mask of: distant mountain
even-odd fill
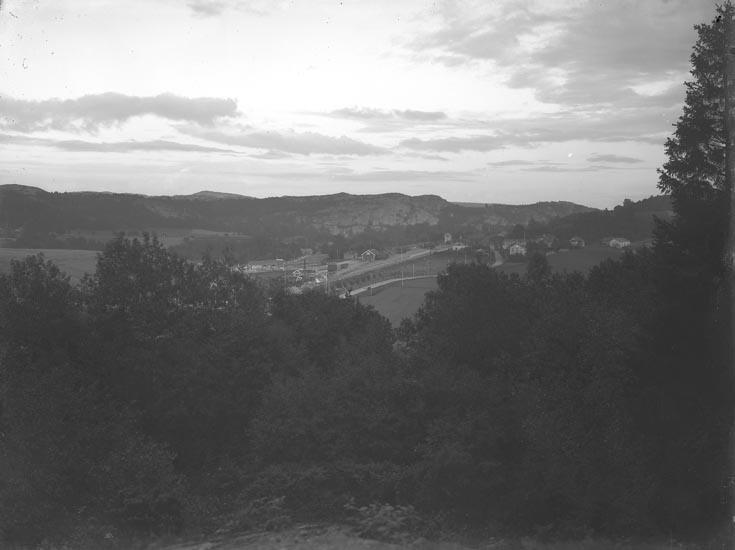
[[[239,199],[243,198],[252,199],[253,197],[236,194],[204,190],[190,195],[175,195],[170,198],[177,199],[202,200],[209,200],[232,199],[234,198]]]
[[[192,195],[168,196],[87,192],[50,193],[37,188],[3,184],[0,188],[0,231],[12,234],[66,234],[72,231],[135,231],[158,228],[201,229],[284,238],[296,235],[313,235],[317,234],[349,236],[401,227],[422,226],[433,227],[439,230],[460,230],[466,226],[495,230],[534,220],[542,222],[572,213],[589,212],[594,209],[566,202],[547,202],[521,206],[493,204],[471,207],[451,203],[436,195],[409,196],[397,193],[374,195],[354,195],[343,193],[331,195],[298,197],[290,196],[259,199],[234,194],[204,191]]]

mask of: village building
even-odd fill
[[[527,248],[526,248],[525,244],[515,243],[510,246],[508,250],[510,255],[521,255],[525,256],[527,252]]]
[[[611,246],[611,242],[613,239],[613,237],[604,237],[600,240],[600,244],[604,246]]]
[[[630,240],[620,237],[616,237],[611,239],[609,245],[610,247],[622,249],[630,246],[631,244]]]
[[[360,258],[364,261],[374,261],[377,257],[377,251],[373,249],[369,249],[360,254]]]
[[[283,270],[285,266],[285,263],[283,259],[278,258],[276,259],[254,260],[247,263],[245,267],[246,271],[260,271]]]
[[[527,247],[527,243],[526,239],[520,238],[512,239],[514,238],[505,238],[502,242],[502,250],[508,250],[515,244],[519,245],[525,249]]]
[[[585,243],[584,239],[578,236],[573,236],[570,240],[569,242],[571,247],[574,248],[584,248],[586,243]]]

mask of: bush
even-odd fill
[[[361,536],[383,540],[399,542],[406,542],[411,532],[415,532],[420,526],[420,517],[412,505],[393,505],[385,503],[375,503],[357,508],[352,500],[345,505],[345,509],[353,514],[352,520]]]
[[[244,502],[261,499],[283,498],[282,505],[296,517],[304,520],[345,519],[345,506],[354,500],[368,502],[394,500],[406,490],[407,474],[404,468],[390,463],[365,463],[339,462],[314,465],[308,465],[296,463],[271,466],[263,470],[255,477],[244,498]]]
[[[98,487],[100,497],[99,508],[106,509],[109,519],[126,531],[150,532],[155,534],[178,532],[182,526],[182,504],[184,492],[183,479],[173,471],[173,455],[161,444],[133,435],[122,447],[93,469],[92,476]]]
[[[243,506],[228,517],[220,531],[229,532],[254,531],[276,531],[288,527],[292,522],[291,516],[285,508],[285,496],[263,497],[248,501]]]

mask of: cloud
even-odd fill
[[[506,65],[517,61],[519,54],[523,54],[522,38],[527,35],[534,34],[538,35],[542,29],[568,21],[569,15],[546,13],[541,10],[531,10],[519,3],[508,4],[498,9],[498,5],[477,6],[470,3],[448,3],[449,8],[444,12],[441,27],[413,40],[410,45],[414,50],[434,55],[437,60],[449,66],[471,63],[476,60],[493,61]]]
[[[400,120],[422,122],[431,122],[443,120],[447,118],[446,113],[440,111],[402,110],[383,110],[368,108],[351,107],[339,109],[328,113],[329,116],[343,118],[372,121],[375,120]]]
[[[594,172],[619,169],[618,168],[601,165],[579,166],[561,166],[557,164],[549,164],[522,169],[523,171],[542,172]]]
[[[474,175],[470,172],[454,171],[433,171],[411,170],[376,170],[367,172],[354,174],[344,178],[351,181],[422,181],[463,180],[471,181],[476,179]]]
[[[679,82],[686,77],[692,45],[697,37],[691,27],[696,23],[712,21],[715,7],[709,2],[692,2],[688,0],[649,1],[621,0],[617,2],[575,2],[559,7],[551,3],[532,8],[524,3],[512,2],[479,4],[460,2],[447,2],[439,26],[410,42],[407,46],[422,57],[448,65],[464,64],[473,66],[479,63],[487,64],[499,74],[507,76],[507,86],[533,89],[540,101],[571,106],[610,104],[638,105],[648,103],[653,106],[683,100],[683,94],[652,96],[637,93],[633,88],[654,82]]]
[[[33,138],[31,137],[0,133],[0,143],[3,143],[11,145],[45,145],[52,140],[49,140],[38,138]]]
[[[57,140],[45,138],[37,138],[7,134],[0,134],[0,143],[15,145],[25,145],[51,147],[71,152],[90,152],[123,153],[134,151],[165,151],[235,153],[231,150],[165,140],[110,142],[93,142],[78,140]]]
[[[443,112],[435,111],[401,110],[392,112],[399,117],[407,120],[424,121],[433,121],[446,119],[447,115]]]
[[[378,109],[351,107],[353,108],[344,108],[332,111],[327,115],[329,116],[353,119],[366,120],[381,119],[390,117],[389,111],[378,110]]]
[[[399,145],[409,150],[455,153],[466,151],[484,152],[504,149],[511,146],[531,148],[543,143],[557,143],[569,141],[618,142],[637,142],[662,145],[679,113],[678,108],[660,109],[641,108],[622,108],[614,110],[597,110],[567,109],[551,114],[519,118],[507,118],[484,122],[480,125],[469,125],[465,135],[456,135],[463,130],[459,126],[446,129],[451,135],[438,135],[428,138],[411,138],[402,140]],[[483,125],[488,133],[480,133],[475,129]]]
[[[252,158],[262,159],[269,160],[275,160],[287,158],[292,158],[293,155],[279,151],[271,150],[260,154],[252,155]]]
[[[501,149],[519,140],[513,136],[491,135],[473,135],[464,137],[452,137],[428,139],[411,138],[401,141],[399,146],[404,148],[423,151],[448,152],[458,153],[464,151],[489,151]]]
[[[346,183],[375,182],[399,182],[418,181],[435,182],[458,181],[475,181],[477,176],[470,171],[435,171],[413,170],[399,170],[382,169],[363,172],[354,172],[350,170],[333,170],[327,173],[321,172],[301,172],[289,171],[252,174],[274,179],[292,181],[304,180],[315,181],[333,180]]]
[[[333,137],[313,132],[300,132],[252,131],[248,129],[237,133],[188,127],[179,129],[183,132],[211,142],[268,150],[275,152],[291,153],[303,155],[320,154],[359,155],[367,155],[386,154],[387,150],[345,136]]]
[[[225,1],[217,0],[192,0],[188,3],[188,7],[196,14],[208,17],[220,15],[226,7]]]
[[[99,143],[76,140],[66,140],[48,143],[50,145],[67,151],[78,152],[102,152],[123,153],[133,151],[170,151],[235,153],[235,151],[225,149],[175,142],[164,140],[140,141],[112,142],[105,142]]]
[[[538,163],[526,160],[503,160],[505,161],[488,162],[487,164],[490,166],[515,166],[534,165]]]
[[[287,0],[189,0],[187,5],[194,15],[206,17],[213,17],[221,15],[228,10],[236,10],[253,15],[262,16],[266,16],[274,12],[284,8],[287,4]]]
[[[210,125],[220,118],[238,115],[236,100],[210,97],[188,98],[170,94],[142,97],[109,92],[101,94],[88,95],[73,99],[52,99],[37,101],[30,101],[0,96],[0,128],[24,132],[40,131],[49,129],[64,130],[80,130],[95,131],[100,127],[122,123],[136,116],[152,115],[171,120],[193,122],[204,125]]]
[[[428,153],[417,153],[415,152],[411,153],[406,153],[401,155],[416,158],[420,158],[426,160],[444,161],[448,161],[448,158],[440,155]]]
[[[632,157],[622,156],[611,154],[594,154],[587,158],[587,162],[597,162],[620,163],[639,163],[644,160]]]

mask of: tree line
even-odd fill
[[[416,315],[396,331],[372,308],[314,291],[295,296],[273,283],[268,288],[211,258],[195,265],[166,250],[155,238],[115,238],[100,253],[96,271],[75,287],[56,266],[39,255],[15,263],[0,279],[0,541],[32,544],[46,538],[97,546],[153,533],[212,532],[226,525],[249,529],[283,517],[338,520],[357,506],[379,503],[410,506],[436,524],[482,526],[496,533],[533,533],[559,537],[655,535],[699,537],[729,522],[728,432],[733,419],[729,274],[724,260],[731,188],[724,175],[724,128],[721,109],[722,77],[713,69],[721,59],[723,22],[734,15],[728,2],[711,25],[701,25],[693,61],[696,79],[688,84],[687,106],[665,148],[670,160],[660,170],[660,189],[672,197],[676,217],[655,227],[655,246],[603,262],[587,274],[552,274],[543,255],[532,256],[524,276],[506,275],[481,264],[451,265]]]

